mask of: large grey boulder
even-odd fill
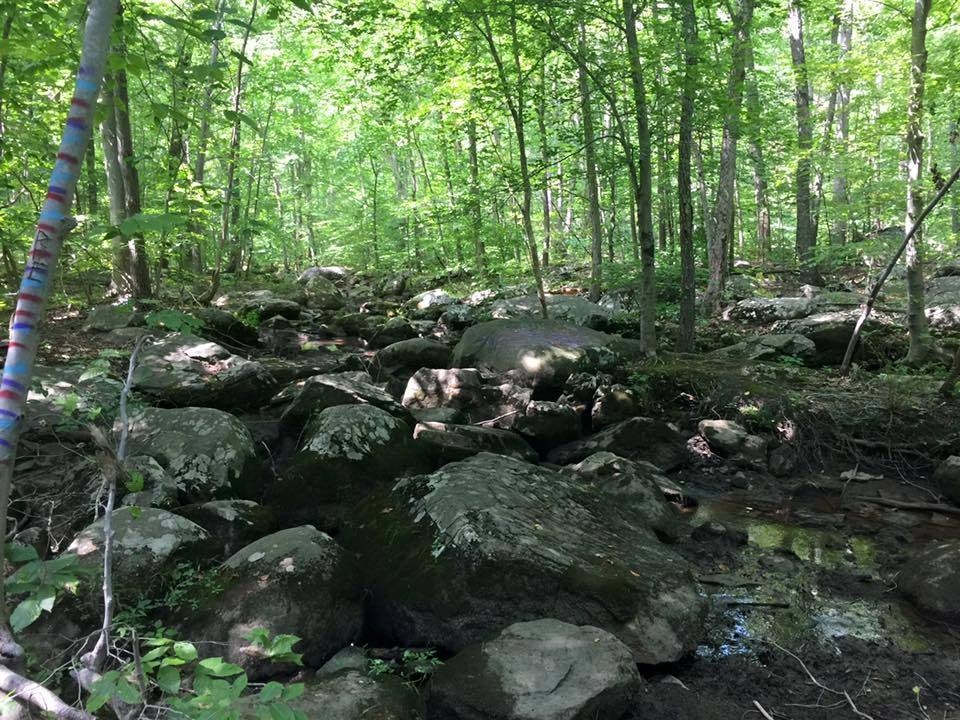
[[[483,380],[480,372],[473,368],[455,368],[445,369],[424,367],[419,370],[409,379],[401,401],[402,406],[409,409],[453,408],[459,410],[471,407],[480,400],[483,389]]]
[[[734,421],[723,419],[706,419],[700,421],[698,425],[698,432],[707,442],[712,450],[721,455],[727,456],[732,455],[740,449],[748,434],[747,430]]]
[[[205,529],[211,537],[211,542],[218,545],[216,554],[220,556],[229,556],[246,545],[266,535],[275,529],[276,521],[273,513],[269,508],[249,500],[215,500],[207,502],[183,506],[177,509],[178,514],[191,520]]]
[[[282,703],[292,710],[300,712],[309,720],[419,720],[423,717],[422,702],[414,689],[399,678],[390,676],[372,676],[355,669],[348,669],[343,671],[319,677],[306,683],[303,693],[295,699]],[[242,713],[243,720],[254,720],[257,715]]]
[[[777,321],[772,328],[773,334],[799,334],[813,341],[817,352],[811,359],[812,364],[818,365],[839,364],[843,358],[853,330],[860,316],[860,311],[855,309],[820,312],[801,319]],[[873,334],[877,335],[893,329],[894,325],[889,317],[875,311],[863,326],[864,335]],[[870,354],[871,348],[867,347],[865,351]]]
[[[414,429],[414,438],[443,462],[461,460],[481,452],[488,452],[528,461],[536,461],[538,454],[520,435],[508,430],[472,425],[465,425],[431,421],[417,423]]]
[[[127,327],[144,325],[145,314],[141,312],[137,312],[129,303],[119,305],[101,305],[92,307],[89,312],[83,329],[86,331],[105,332]]]
[[[276,403],[290,398],[290,403],[281,416],[281,427],[288,432],[298,432],[311,417],[330,407],[353,404],[372,405],[398,415],[403,414],[403,410],[385,390],[374,384],[369,374],[362,372],[345,372],[339,373],[320,374],[310,377],[283,391],[274,399]]]
[[[575,408],[569,405],[550,401],[532,400],[526,406],[523,412],[516,416],[512,429],[525,437],[536,447],[543,450],[577,439],[581,433],[581,417]]]
[[[517,378],[532,386],[560,387],[571,373],[583,371],[596,371],[615,367],[623,354],[638,353],[635,343],[585,327],[553,320],[518,319],[514,320],[496,320],[469,327],[454,349],[450,367],[472,367],[500,372],[515,371]]]
[[[655,465],[642,461],[631,461],[608,452],[599,452],[568,468],[580,477],[589,482],[611,499],[626,521],[653,529],[659,537],[674,540],[678,536],[679,526],[677,514],[665,499],[665,490],[672,490],[673,485]]]
[[[552,463],[562,465],[578,462],[597,452],[607,451],[631,460],[643,460],[669,471],[681,466],[685,460],[685,437],[666,422],[645,417],[634,417],[622,422],[611,425],[588,437],[558,447],[548,453],[547,460]]]
[[[194,560],[211,555],[207,531],[187,519],[158,508],[135,508],[123,507],[113,511],[111,516],[114,536],[112,573],[117,586],[130,588],[142,586],[145,579],[169,569],[179,560]],[[89,581],[91,589],[97,588],[102,572],[104,533],[104,518],[101,518],[79,533],[68,546],[67,553],[78,556],[84,564],[94,568],[94,579]]]
[[[602,329],[606,327],[612,315],[611,310],[581,297],[572,295],[557,295],[550,294],[546,296],[548,315],[553,319],[570,323],[580,326]],[[541,307],[536,294],[493,301],[490,308],[491,316],[497,319],[535,318],[540,316]]]
[[[956,504],[960,504],[960,456],[950,455],[936,468],[933,478],[938,484],[942,494]]]
[[[83,364],[69,365],[37,366],[28,392],[24,420],[27,431],[33,430],[44,431],[66,427],[78,427],[94,413],[99,413],[98,421],[112,422],[123,383],[105,375],[89,371],[89,367]]]
[[[217,655],[244,668],[252,681],[269,677],[282,668],[265,656],[263,649],[245,637],[253,630],[263,627],[270,635],[291,634],[301,638],[294,650],[303,653],[305,664],[317,666],[359,635],[362,624],[362,595],[353,561],[332,538],[310,526],[300,526],[273,533],[246,546],[225,561],[218,575],[218,583],[224,591],[210,603],[210,608],[191,620],[190,629],[212,645],[202,645],[204,654]]]
[[[314,266],[303,271],[297,280],[298,284],[305,285],[310,281],[318,277],[324,278],[332,282],[338,287],[345,287],[350,284],[352,277],[352,273],[348,268],[340,266]]]
[[[319,310],[338,310],[344,307],[345,300],[340,290],[333,281],[320,274],[303,283],[309,307]]]
[[[808,316],[815,312],[817,307],[817,301],[812,298],[804,297],[785,297],[781,298],[750,298],[739,301],[731,311],[731,318],[752,322],[762,323],[803,318]]]
[[[471,645],[440,667],[432,677],[428,717],[438,720],[588,720],[622,717],[640,688],[641,679],[629,648],[608,632],[596,627],[573,625],[553,619],[543,619],[512,624],[487,641]]]
[[[241,321],[236,315],[215,307],[205,307],[194,311],[194,315],[202,325],[201,331],[203,335],[221,343],[235,347],[256,347],[259,343],[259,334],[256,328]]]
[[[280,476],[268,490],[268,503],[284,524],[310,523],[331,531],[336,529],[345,511],[380,485],[403,475],[422,472],[430,467],[425,451],[413,439],[410,426],[404,421],[373,405],[344,405],[325,409],[311,420],[304,433],[302,447],[281,470]]]
[[[233,311],[240,317],[252,317],[260,321],[278,315],[294,321],[300,317],[302,307],[299,301],[304,298],[299,297],[295,300],[277,296],[272,290],[258,290],[254,291],[230,293],[219,297],[213,303],[215,307]]]
[[[448,366],[451,355],[451,350],[449,346],[434,340],[423,338],[414,338],[392,344],[378,351],[373,358],[372,367],[373,374],[380,380],[385,375],[393,375],[401,377],[406,382],[411,375],[421,368],[444,368]]]
[[[398,342],[416,338],[420,336],[420,330],[410,321],[402,317],[394,317],[389,319],[381,318],[377,321],[369,321],[366,327],[361,329],[360,336],[373,348],[384,348]]]
[[[260,364],[232,354],[220,345],[195,336],[183,334],[172,334],[142,349],[134,375],[134,388],[162,403],[177,406],[201,406],[225,409],[256,407],[266,401],[274,391],[275,381],[268,371]]]
[[[433,474],[405,479],[365,500],[351,512],[342,537],[345,546],[357,556],[371,591],[369,619],[373,628],[406,646],[431,645],[457,651],[512,623],[551,616],[565,622],[598,626],[612,633],[629,646],[637,663],[674,662],[695,647],[701,628],[703,605],[686,562],[660,541],[648,527],[625,521],[608,499],[583,483],[562,473],[501,456],[484,453],[446,466]]]
[[[960,540],[953,539],[935,543],[911,556],[898,578],[898,584],[901,590],[919,609],[947,620],[960,621],[960,605],[957,600],[960,595]]]
[[[211,408],[160,409],[147,407],[129,420],[129,446],[131,454],[152,457],[163,468],[177,486],[181,502],[204,502],[209,500],[256,496],[260,490],[262,467],[257,459],[251,435],[241,421],[231,414]]]
[[[793,357],[802,360],[811,360],[816,356],[817,348],[815,343],[805,336],[795,333],[758,335],[740,342],[712,351],[712,355],[723,357],[741,357],[753,360],[775,360],[781,357]]]

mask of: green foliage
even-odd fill
[[[253,645],[261,649],[265,658],[282,663],[302,664],[302,654],[293,652],[293,646],[301,639],[296,636],[287,634],[282,634],[271,637],[264,628],[256,628],[245,636]]]
[[[9,620],[13,632],[20,632],[38,619],[43,612],[51,612],[60,593],[67,592],[74,592],[84,572],[76,555],[65,554],[51,560],[42,560],[34,547],[11,543],[6,545],[6,559],[15,564],[24,563],[5,579],[5,590],[9,596],[22,596],[11,613]]]
[[[189,334],[196,334],[203,326],[202,321],[192,315],[173,309],[161,309],[147,314],[145,320],[148,327]]]
[[[423,650],[405,650],[399,660],[390,660],[372,659],[369,664],[368,671],[372,676],[391,675],[396,675],[408,682],[415,683],[421,682],[434,672],[436,668],[443,664],[433,649],[425,649]]]
[[[141,635],[149,633],[154,627],[154,618],[170,613],[196,613],[211,599],[219,595],[223,589],[215,568],[208,568],[189,562],[180,562],[166,575],[144,579],[135,586],[118,589],[118,596],[125,598],[115,616],[115,628],[119,635],[126,635],[131,627],[137,629]],[[142,486],[142,476],[138,481],[131,475],[132,487]]]
[[[107,672],[96,682],[86,703],[87,712],[95,712],[114,699],[133,705],[145,703],[165,703],[176,715],[197,720],[235,720],[251,709],[261,720],[305,720],[303,713],[290,707],[288,703],[303,694],[303,683],[284,684],[272,681],[254,691],[243,668],[218,657],[200,659],[196,647],[190,642],[175,640],[162,634],[143,641],[144,652],[139,659],[139,672],[136,662],[131,662],[118,669]],[[300,639],[289,635],[278,642],[260,629],[254,633],[269,646],[285,647],[296,643]]]

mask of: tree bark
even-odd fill
[[[719,310],[727,272],[727,256],[732,240],[736,175],[737,146],[740,133],[740,115],[743,98],[746,58],[753,13],[753,0],[738,0],[733,20],[733,37],[731,45],[731,64],[727,82],[727,109],[725,113],[717,190],[713,211],[707,234],[709,280],[702,304],[702,312],[708,316],[716,314]]]
[[[636,180],[634,189],[636,205],[638,240],[641,257],[641,318],[640,339],[644,352],[655,355],[657,349],[656,326],[655,243],[652,214],[652,188],[651,145],[644,78],[642,71],[636,27],[636,18],[633,0],[623,0],[622,6],[637,134],[637,151],[635,161]]]
[[[848,241],[848,228],[849,202],[847,172],[847,159],[849,151],[850,85],[846,78],[844,63],[852,48],[852,25],[853,13],[852,0],[844,0],[838,19],[838,60],[840,77],[836,91],[837,119],[835,131],[836,151],[834,155],[834,172],[832,182],[832,205],[835,219],[830,236],[830,244],[843,245]]]
[[[593,303],[600,300],[602,280],[602,267],[603,233],[601,219],[597,170],[597,157],[589,79],[587,74],[585,57],[586,49],[586,29],[583,20],[579,24],[578,81],[584,143],[584,158],[586,174],[588,214],[591,237],[591,277],[589,298]]]
[[[679,0],[683,41],[683,52],[684,70],[679,125],[678,166],[679,239],[681,259],[680,325],[677,348],[681,352],[692,352],[694,348],[696,303],[695,292],[694,222],[693,213],[691,158],[693,144],[692,137],[698,61],[697,50],[698,38],[694,0]]]
[[[923,136],[922,125],[924,114],[923,106],[927,60],[926,39],[928,17],[933,0],[914,0],[914,10],[911,29],[911,51],[910,88],[907,110],[907,130],[906,134],[908,181],[907,188],[905,229],[908,233],[917,222],[917,218],[923,207],[923,193],[921,185],[923,162]],[[907,317],[909,336],[909,349],[906,361],[915,366],[924,363],[932,351],[933,343],[925,313],[922,228],[918,227],[906,248],[907,284]]]
[[[763,262],[769,258],[771,249],[771,221],[767,174],[760,128],[762,114],[754,55],[753,44],[748,42],[746,50],[745,87],[745,98],[747,114],[751,118],[748,147],[748,152],[751,163],[755,206],[755,230],[759,257]]]
[[[72,226],[69,214],[86,150],[91,138],[94,112],[109,48],[111,28],[118,9],[118,0],[91,0],[85,27],[83,46],[74,94],[44,204],[42,208],[9,328],[9,342],[2,374],[2,390],[0,394],[0,557],[5,556],[4,547],[7,531],[6,527],[16,450],[39,342],[38,329],[52,286],[65,232]],[[9,630],[5,593],[0,582],[0,654],[7,665],[19,664],[23,656],[22,648],[15,642]],[[6,682],[3,689],[14,693],[16,687]],[[60,708],[50,707],[51,711],[58,712]],[[89,717],[78,711],[77,716]]]
[[[212,301],[219,289],[224,255],[230,238],[232,214],[234,199],[235,178],[241,138],[241,118],[243,79],[243,68],[249,39],[258,9],[258,0],[253,0],[251,12],[244,29],[244,34],[240,49],[232,104],[233,124],[226,166],[226,183],[223,193],[220,231],[215,264],[210,287],[204,295],[197,299],[204,305]]]
[[[795,104],[799,155],[795,171],[796,225],[796,252],[799,264],[801,282],[816,285],[821,282],[815,263],[814,253],[816,242],[811,203],[811,156],[813,145],[813,128],[810,107],[811,93],[805,54],[801,0],[791,0],[788,17],[788,29],[795,84]]]

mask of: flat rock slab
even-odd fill
[[[945,619],[955,621],[960,620],[960,605],[957,600],[960,596],[960,540],[948,540],[933,544],[913,555],[898,579],[900,590],[921,610],[931,613]]]
[[[356,638],[362,625],[362,595],[353,561],[332,538],[310,526],[300,526],[273,533],[246,546],[225,561],[220,571],[218,582],[224,590],[190,623],[196,636],[220,645],[205,646],[203,651],[211,655],[218,655],[245,668],[251,679],[269,677],[281,668],[245,637],[255,628],[265,628],[271,635],[292,634],[302,638],[294,650],[303,653],[306,664],[317,666]]]
[[[588,328],[554,320],[517,319],[513,320],[496,320],[469,327],[454,350],[450,367],[472,367],[501,372],[515,371],[516,376],[532,386],[560,387],[572,373],[583,371],[594,372],[615,367],[623,354],[639,353],[636,343]]]
[[[422,422],[417,424],[414,430],[414,437],[418,442],[428,446],[444,461],[461,460],[481,452],[489,452],[527,461],[536,461],[538,454],[521,436],[508,430],[469,425],[461,425],[439,422]]]
[[[486,642],[471,645],[438,669],[432,678],[428,717],[437,720],[593,720],[597,718],[619,719],[627,710],[642,682],[629,648],[605,630],[588,626],[580,627],[552,619],[512,624]]]
[[[557,447],[547,455],[548,462],[564,465],[581,461],[596,452],[610,452],[628,459],[647,461],[667,471],[674,469],[682,465],[685,459],[685,437],[664,422],[645,417],[635,417],[607,427],[592,436]]]
[[[701,634],[703,605],[687,563],[639,522],[627,522],[610,499],[583,482],[562,473],[501,456],[484,453],[427,475],[408,478],[367,498],[349,513],[341,538],[346,548],[355,554],[371,592],[368,616],[371,627],[405,646],[439,646],[456,652],[515,622],[551,617],[570,623],[602,627],[629,646],[637,663],[674,662],[694,648]]]
[[[549,316],[553,319],[572,323],[577,325],[599,329],[606,327],[612,315],[612,310],[575,295],[549,294],[545,296]],[[492,316],[497,319],[509,319],[521,317],[534,318],[540,316],[541,308],[536,294],[493,301],[490,309]]]
[[[134,388],[139,391],[163,403],[175,406],[200,406],[228,409],[256,407],[266,401],[274,391],[275,381],[268,371],[260,364],[232,354],[220,345],[196,336],[184,334],[172,334],[142,349],[134,376]]]

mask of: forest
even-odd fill
[[[0,706],[10,718],[244,720],[641,720],[960,719],[960,402],[960,100],[955,90],[960,52],[960,4],[921,0],[0,0],[0,273],[7,330],[0,396]]]

